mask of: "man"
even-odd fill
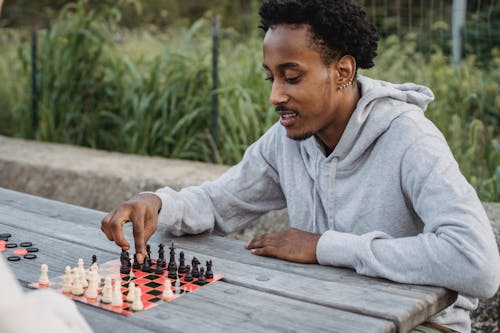
[[[122,225],[130,220],[133,225],[135,246],[139,262],[144,259],[144,245],[160,223],[177,235],[213,230],[230,232],[243,228],[265,212],[288,207],[291,228],[283,232],[256,237],[244,246],[254,254],[275,257],[296,262],[351,267],[361,274],[386,278],[397,282],[441,286],[460,292],[456,303],[415,330],[422,332],[470,331],[469,311],[477,305],[476,297],[491,297],[497,290],[500,278],[498,249],[487,217],[476,193],[461,174],[442,134],[424,115],[427,104],[433,100],[433,93],[427,88],[410,83],[397,85],[357,75],[357,68],[372,68],[377,46],[376,29],[366,20],[364,10],[350,0],[270,0],[263,3],[259,11],[264,32],[264,69],[271,86],[270,101],[281,119],[246,151],[243,160],[215,181],[176,192],[168,187],[134,196],[105,217],[102,222],[102,231],[126,251],[130,246],[123,236]]]

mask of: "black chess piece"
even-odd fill
[[[182,250],[180,253],[179,261],[180,261],[178,269],[179,274],[181,274],[186,273],[186,269],[184,253]]]
[[[174,266],[170,266],[168,270],[168,278],[172,279],[176,279],[178,278],[177,271],[176,267]]]
[[[162,275],[164,272],[162,264],[162,260],[160,259],[158,259],[156,263],[156,267],[154,271],[154,273],[158,275]]]
[[[170,258],[168,266],[168,271],[177,271],[177,266],[175,258],[175,251],[174,244],[172,241],[172,244],[170,248]]]
[[[199,260],[195,257],[193,257],[192,261],[192,265],[191,274],[193,277],[198,278],[200,273],[199,274],[199,270],[198,265],[200,264]]]
[[[149,260],[145,259],[142,266],[142,271],[144,272],[151,273],[153,272],[153,268],[152,270]]]
[[[205,275],[204,268],[202,267],[201,266],[198,279],[196,283],[200,285],[203,285],[207,283]]]
[[[164,253],[164,246],[161,242],[159,245],[158,255],[158,259],[160,259],[164,261],[165,260]]]
[[[97,262],[97,257],[94,253],[94,255],[92,255],[92,260],[91,265]]]
[[[184,277],[184,281],[188,282],[193,281],[193,276],[191,274],[190,266],[188,265],[186,265],[186,275]]]
[[[133,269],[141,269],[141,265],[138,261],[137,258],[137,254],[134,254],[133,259],[134,259],[133,266],[132,264]]]
[[[120,273],[123,274],[129,274],[130,270],[130,257],[128,252],[124,250],[122,250],[120,257],[121,266],[120,267]]]
[[[152,265],[151,256],[151,247],[148,243],[146,246],[147,258],[143,259],[146,261],[147,260],[150,267]]]
[[[212,260],[208,260],[210,261],[206,261],[206,265],[207,269],[206,270],[205,277],[208,279],[212,279],[214,277],[212,269]]]

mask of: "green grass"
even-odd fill
[[[211,132],[211,60],[210,21],[202,19],[188,28],[177,28],[164,32],[140,30],[129,31],[117,28],[112,18],[118,16],[115,9],[98,13],[89,11],[84,1],[67,7],[49,31],[39,31],[38,79],[37,83],[40,93],[37,139],[74,144],[115,151],[195,160],[208,161],[215,155],[219,163],[234,164],[240,160],[246,147],[262,135],[277,119],[269,102],[269,86],[264,80],[260,37],[243,38],[232,31],[224,32],[220,51],[219,128],[219,145],[215,146]],[[464,174],[477,190],[483,201],[500,201],[500,174],[499,107],[500,51],[494,51],[489,70],[479,69],[471,56],[455,69],[449,65],[450,60],[437,49],[429,56],[416,52],[416,37],[410,34],[403,40],[393,37],[382,39],[375,67],[366,73],[370,76],[394,82],[412,81],[429,86],[436,93],[436,101],[431,104],[427,114],[444,133]],[[0,49],[0,133],[11,136],[30,137],[30,51],[28,33],[21,31],[7,31],[3,28],[0,35]]]

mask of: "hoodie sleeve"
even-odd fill
[[[159,223],[167,226],[167,229],[175,235],[192,234],[215,230],[215,231],[225,233],[233,232],[242,228],[268,211],[285,208],[286,204],[284,196],[279,183],[279,178],[275,166],[273,147],[275,147],[275,127],[272,127],[266,134],[248,148],[241,162],[230,169],[214,182],[208,182],[200,186],[187,187],[178,192],[168,187],[162,188],[155,192],[162,200],[162,208],[159,215]]]
[[[403,191],[417,214],[424,223],[423,232],[413,237],[391,238],[388,234],[376,231],[361,235],[355,235],[328,230],[320,239],[317,246],[318,259],[321,264],[325,264],[351,267],[361,274],[389,279],[400,283],[423,284],[445,287],[465,295],[482,298],[492,297],[499,287],[500,277],[500,262],[498,249],[489,220],[475,191],[463,176],[444,139],[439,137],[427,136],[411,145],[404,155],[401,166],[401,175]]]

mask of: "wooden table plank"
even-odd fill
[[[220,331],[230,328],[231,331],[240,332],[252,330],[270,332],[303,331],[355,332],[369,328],[374,332],[395,332],[395,325],[391,322],[307,303],[226,283],[220,281],[173,301],[135,315],[131,317],[125,317],[79,303],[77,305],[96,332],[108,332],[131,325],[135,328],[142,327],[138,332],[157,331],[169,331],[198,332],[202,327],[204,331]],[[29,239],[40,248],[39,258],[33,261],[25,260],[9,263],[15,274],[25,284],[38,280],[41,262],[49,264],[49,278],[61,275],[67,263],[75,267],[79,256],[90,258],[92,254],[96,254],[101,262],[113,259],[116,254],[86,246],[71,243],[52,237],[42,237],[35,233],[0,223],[0,230],[12,233],[14,242],[22,233],[22,239]]]

